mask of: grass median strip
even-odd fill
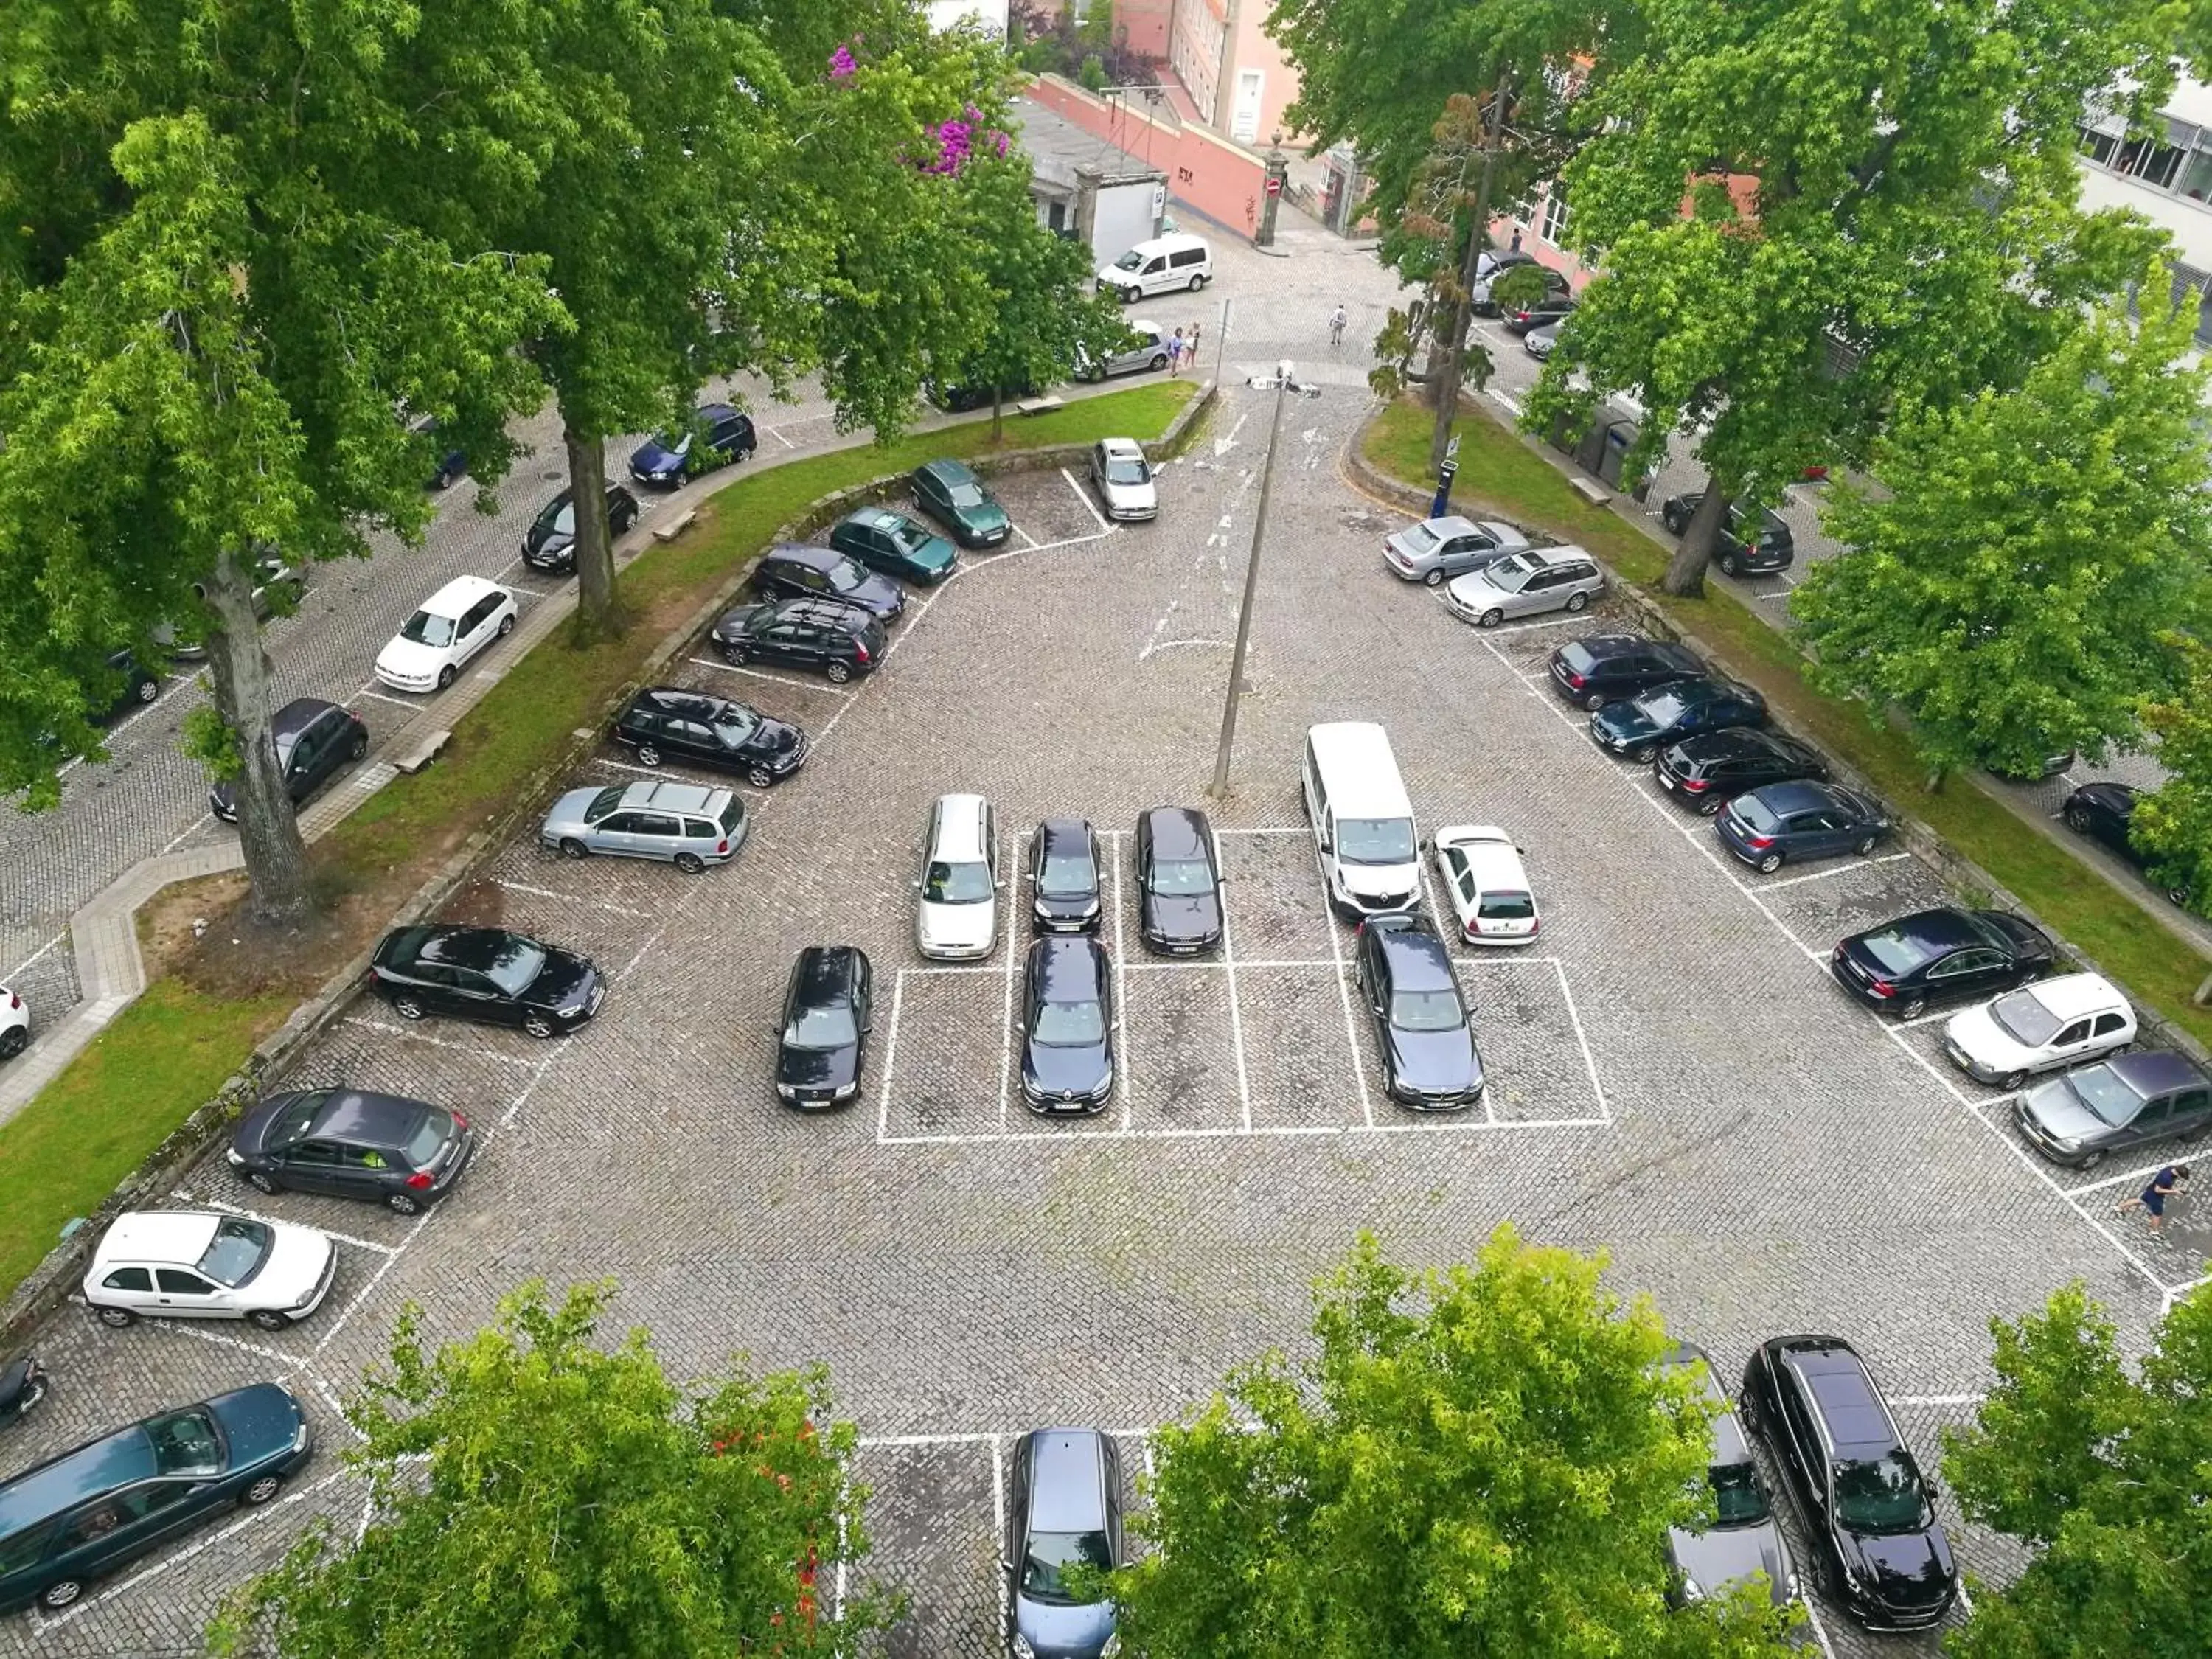
[[[1681,599],[1655,592],[1668,556],[1637,527],[1577,496],[1559,471],[1483,410],[1472,410],[1462,418],[1458,489],[1516,521],[1595,551],[1662,606],[1681,630],[1711,643],[1788,719],[1867,776],[1888,801],[1929,824],[2136,994],[2200,1041],[2212,1044],[2212,1011],[2192,1005],[2192,993],[2212,966],[2069,854],[1963,778],[1932,793],[1924,787],[1926,770],[1902,732],[1870,719],[1864,705],[1824,696],[1805,682],[1803,659],[1787,633],[1767,623],[1728,592],[1711,588],[1703,599]],[[1416,404],[1402,401],[1382,412],[1366,431],[1364,454],[1378,470],[1419,489],[1433,487],[1427,459],[1431,413]]]
[[[638,620],[623,635],[577,648],[560,632],[512,665],[492,691],[459,720],[441,759],[424,772],[392,780],[313,848],[317,878],[334,903],[372,930],[472,833],[502,816],[580,727],[592,726],[656,645],[808,503],[831,492],[943,457],[964,459],[1120,434],[1156,439],[1199,388],[1194,381],[1168,379],[1008,422],[1002,444],[992,444],[988,416],[896,441],[817,455],[740,477],[701,505],[699,527],[681,541],[648,548],[618,578],[623,605]],[[10,1177],[0,1212],[0,1296],[11,1290],[52,1246],[67,1219],[88,1213],[244,1063],[252,1047],[296,1006],[299,994],[222,995],[196,982],[191,963],[161,978],[0,1131],[0,1164]],[[338,969],[365,941],[338,929],[311,960],[291,964],[316,982]]]

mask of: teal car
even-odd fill
[[[911,482],[918,502],[927,514],[949,528],[962,547],[975,549],[1003,544],[1011,532],[1010,518],[969,468],[957,461],[939,459],[915,470]]]
[[[888,508],[866,507],[850,514],[830,531],[829,544],[868,569],[921,585],[934,585],[949,578],[956,568],[957,553],[951,541],[904,514]]]

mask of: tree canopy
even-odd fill
[[[2139,799],[2130,821],[2130,842],[2150,859],[2147,868],[2154,884],[2186,898],[2198,914],[2212,916],[2212,650],[2200,636],[2173,635],[2168,642],[2181,663],[2177,689],[2163,698],[2153,698],[2142,710],[2143,724],[2157,741],[2156,756],[2170,775],[2158,790]]]

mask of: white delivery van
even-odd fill
[[[1419,837],[1411,805],[1384,730],[1378,723],[1346,721],[1310,726],[1303,749],[1302,789],[1304,806],[1314,833],[1316,858],[1331,907],[1352,918],[1413,909],[1419,903]]]
[[[1100,291],[1115,293],[1125,304],[1162,292],[1199,289],[1212,278],[1210,248],[1201,238],[1177,232],[1140,242],[1113,263],[1098,270],[1097,279]]]

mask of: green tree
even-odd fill
[[[2144,726],[2157,740],[2157,757],[2170,775],[2157,790],[2140,798],[2129,822],[2132,843],[2152,857],[2148,873],[2177,902],[2187,902],[2201,915],[2212,916],[2212,651],[2201,638],[2176,634],[2166,643],[2179,654],[2181,668],[2176,688],[2166,697],[2149,702],[2142,714]],[[2197,993],[2198,1002],[2212,1001],[2212,979]]]
[[[2208,372],[2189,362],[2197,306],[2192,294],[2180,307],[2148,307],[2138,328],[2118,303],[2094,312],[2032,368],[2019,387],[1902,410],[1874,450],[1872,489],[1838,486],[1825,514],[1829,529],[1854,551],[1813,567],[1792,597],[1792,609],[1816,659],[1816,683],[1867,699],[1875,717],[1893,702],[1912,717],[1911,739],[1934,774],[1978,763],[2009,775],[2034,775],[2046,755],[2072,748],[2095,757],[2140,739],[2142,699],[2180,690],[2179,662],[2169,630],[2212,617],[2212,498],[2203,489],[2210,463],[2198,428]],[[2145,276],[2151,292],[2166,291],[2163,270]]]
[[[854,1431],[833,1423],[823,1373],[732,1374],[698,1394],[671,1382],[641,1329],[609,1352],[592,1344],[611,1286],[574,1286],[556,1308],[535,1282],[502,1301],[497,1325],[430,1355],[421,1344],[417,1309],[402,1313],[386,1369],[373,1371],[347,1417],[366,1443],[344,1456],[372,1482],[375,1518],[350,1546],[325,1524],[313,1528],[277,1567],[243,1588],[209,1632],[212,1651],[233,1655],[264,1631],[286,1659],[460,1659],[611,1656],[833,1655],[878,1626],[884,1608],[866,1595],[827,1607],[830,1582],[866,1554],[861,1489],[847,1480]]]
[[[1970,1429],[1946,1431],[1945,1475],[1966,1516],[2031,1547],[2026,1570],[2005,1588],[1972,1580],[1973,1614],[1945,1644],[1954,1659],[2193,1659],[2212,1650],[2212,1606],[2203,1592],[2212,1566],[2212,1297],[2201,1291],[2172,1304],[2133,1378],[2127,1373],[2110,1320],[2076,1283],[2054,1295],[2045,1310],[2014,1322],[1994,1320],[1996,1382]]]
[[[2139,222],[2077,220],[2075,136],[2085,100],[2131,78],[2140,107],[2155,108],[2179,22],[2168,0],[2093,0],[2027,8],[1997,0],[1893,0],[1876,16],[1811,0],[1647,0],[1648,46],[1594,94],[1590,113],[1605,125],[1565,170],[1571,232],[1588,262],[1602,265],[1524,412],[1528,430],[1588,419],[1595,402],[1631,392],[1648,412],[1626,471],[1640,476],[1678,430],[1687,431],[1709,482],[1662,586],[1672,594],[1698,593],[1717,529],[1730,501],[1771,501],[1808,465],[1856,463],[1889,410],[2014,385],[2084,300],[2106,295],[2139,271],[2159,239]]]
[[[1648,1304],[1624,1307],[1599,1284],[1603,1261],[1524,1244],[1509,1226],[1493,1234],[1472,1267],[1418,1275],[1388,1264],[1368,1237],[1324,1284],[1315,1322],[1318,1353],[1302,1367],[1272,1355],[1241,1370],[1192,1422],[1162,1432],[1146,1527],[1156,1548],[1114,1579],[1125,1644],[1137,1651],[1239,1659],[1297,1654],[1316,1659],[1438,1659],[1465,1654],[1780,1656],[1790,1616],[1771,1610],[1763,1587],[1668,1611],[1668,1524],[1710,1522],[1708,1418],[1696,1389],[1660,1364],[1669,1344]]]

